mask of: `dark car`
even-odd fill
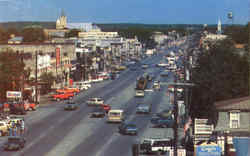
[[[149,104],[138,104],[136,109],[136,113],[139,114],[140,113],[144,113],[149,114],[151,111],[151,106],[153,105]]]
[[[90,113],[90,117],[93,118],[101,118],[105,117],[106,111],[101,107],[96,107],[98,108],[94,108],[92,112]]]
[[[24,115],[28,113],[27,112],[23,107],[16,107],[12,105],[10,105],[10,114],[20,115]]]
[[[8,137],[8,141],[4,144],[4,150],[18,150],[24,147],[26,141],[24,137],[18,136],[11,136],[13,137]]]
[[[122,123],[121,123],[119,127],[117,128],[119,128],[119,132],[122,134],[127,135],[137,135],[137,128],[135,124],[131,123],[128,123],[124,122]]]
[[[159,118],[152,121],[151,119],[151,123],[154,125],[151,127],[156,128],[172,128],[174,125],[174,120],[172,116],[168,116],[170,117],[159,117]]]
[[[78,104],[74,103],[76,102],[70,101],[66,103],[64,107],[64,110],[74,110],[78,109]]]

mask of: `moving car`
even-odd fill
[[[10,136],[12,137],[8,137],[8,141],[4,144],[4,150],[18,150],[24,147],[26,141],[24,137],[20,136]]]
[[[136,113],[139,114],[140,113],[144,113],[148,114],[152,111],[151,110],[152,105],[150,104],[138,104],[136,109]]]
[[[97,98],[92,98],[88,99],[86,103],[87,103],[88,106],[95,106],[102,105],[104,102],[104,100],[100,98],[99,98],[95,97]]]
[[[90,117],[93,118],[101,118],[105,117],[106,112],[103,108],[99,107],[95,108],[90,114]]]
[[[100,107],[104,110],[105,110],[106,113],[108,113],[111,108],[111,106],[107,104],[101,104]]]
[[[64,107],[64,110],[74,110],[78,109],[78,104],[74,103],[76,102],[70,101],[66,103]]]
[[[154,89],[160,90],[160,82],[158,81],[154,81],[153,86]]]
[[[109,123],[114,122],[119,123],[124,121],[125,117],[124,111],[121,109],[111,109],[108,113],[107,118],[107,122]]]
[[[135,96],[138,97],[144,97],[144,91],[142,90],[136,90],[135,93],[136,91]]]
[[[137,128],[135,124],[131,123],[128,123],[124,122],[120,124],[118,128],[120,133],[126,135],[137,135]]]

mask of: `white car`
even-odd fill
[[[86,103],[88,104],[86,105],[93,106],[97,106],[103,104],[104,104],[104,100],[100,98],[91,98],[89,99],[88,99]]]
[[[135,96],[138,97],[144,97],[144,91],[142,90],[136,90]]]

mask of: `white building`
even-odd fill
[[[93,29],[87,32],[79,32],[78,35],[79,38],[90,39],[102,39],[111,38],[115,38],[119,36],[118,33],[119,32],[103,32],[99,29]]]

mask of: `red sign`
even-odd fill
[[[57,47],[56,50],[56,66],[58,67],[60,64],[60,48]]]

